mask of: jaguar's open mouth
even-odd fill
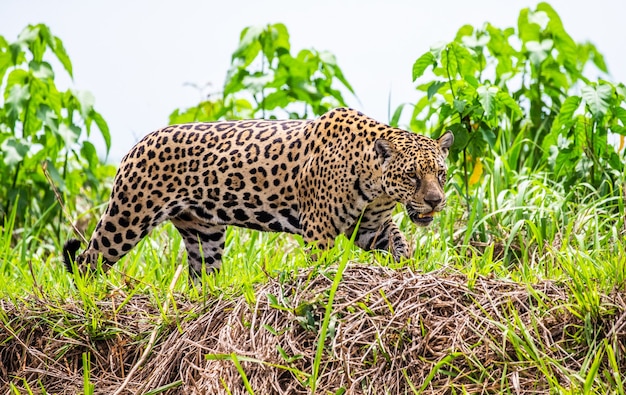
[[[416,211],[412,210],[408,209],[410,210],[407,210],[411,221],[419,225],[426,226],[430,224],[433,220],[434,215],[436,211],[432,211],[425,213],[419,213]]]

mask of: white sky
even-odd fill
[[[519,12],[524,7],[534,7],[538,1],[484,0],[386,0],[319,0],[311,1],[283,0],[195,1],[117,0],[97,1],[75,0],[0,0],[0,33],[11,43],[27,24],[46,23],[63,41],[74,66],[74,87],[92,92],[96,99],[96,108],[110,124],[113,145],[109,159],[117,162],[141,136],[167,124],[169,114],[176,108],[192,106],[201,100],[199,92],[183,84],[187,82],[199,84],[211,83],[216,91],[221,88],[241,31],[245,26],[283,22],[290,32],[292,53],[304,48],[332,51],[359,98],[347,97],[348,103],[383,122],[388,122],[388,101],[391,93],[391,112],[402,102],[415,102],[419,96],[411,80],[412,63],[435,42],[452,40],[458,28],[465,24],[480,26],[487,21],[502,28],[516,25]],[[565,28],[576,41],[592,41],[604,55],[613,80],[626,82],[626,56],[624,51],[626,0],[551,0],[551,4],[560,15]],[[70,82],[59,79],[62,87]],[[61,69],[57,69],[57,76],[63,75]]]

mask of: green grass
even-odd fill
[[[605,197],[585,184],[566,190],[541,175],[502,175],[498,164],[489,166],[483,181],[474,186],[469,208],[464,206],[465,199],[457,193],[460,189],[450,188],[448,207],[428,230],[414,227],[400,209],[395,218],[415,246],[414,259],[401,263],[392,262],[386,254],[360,251],[345,237],[339,237],[334,248],[316,262],[310,260],[300,236],[264,233],[238,229],[228,229],[223,267],[217,274],[205,277],[201,286],[187,282],[183,242],[169,223],[159,227],[106,275],[85,279],[65,274],[60,255],[62,241],[48,242],[43,235],[29,233],[28,229],[14,229],[10,215],[0,234],[0,300],[28,303],[33,300],[46,300],[50,307],[50,317],[40,317],[55,327],[57,332],[68,339],[79,338],[84,331],[95,338],[113,338],[120,329],[106,324],[109,320],[95,302],[105,300],[113,293],[123,293],[127,302],[135,295],[144,295],[156,306],[167,305],[174,297],[209,306],[214,299],[244,297],[252,306],[257,302],[256,287],[273,279],[289,282],[289,273],[312,267],[319,273],[326,273],[329,267],[344,266],[348,260],[400,269],[405,266],[426,273],[444,268],[467,276],[468,284],[483,276],[526,284],[531,293],[542,293],[533,286],[543,280],[557,281],[568,289],[569,299],[567,309],[585,324],[568,330],[570,344],[584,354],[584,362],[577,373],[563,367],[564,361],[549,359],[537,325],[541,317],[552,314],[547,306],[537,305],[531,323],[523,322],[512,308],[507,325],[500,324],[507,338],[493,340],[511,344],[518,362],[511,363],[509,371],[519,365],[539,369],[552,393],[625,393],[625,349],[606,336],[603,320],[616,312],[605,295],[626,292],[626,251],[623,192],[617,189]],[[80,301],[89,319],[78,328],[71,311],[64,311],[62,305],[69,300]],[[326,347],[318,343],[316,358],[307,374],[310,388],[315,388],[316,379],[324,368],[319,357]],[[180,317],[174,302],[173,313],[161,311],[160,317],[152,317],[160,328],[195,316]],[[325,339],[333,310],[331,290],[319,338]],[[432,375],[450,368],[453,359],[465,357],[451,353],[450,360],[444,359],[433,366]],[[478,361],[468,360],[475,368],[475,382],[489,375],[489,370]],[[428,386],[428,382],[407,382],[415,394]],[[243,372],[240,361],[251,360],[227,354],[223,359],[231,360]],[[12,328],[7,316],[0,310],[0,326]],[[89,394],[93,388],[86,368],[84,391]],[[185,264],[182,276],[174,281],[175,270]],[[509,385],[508,377],[501,377],[503,388]],[[562,377],[567,377],[571,385],[564,388]],[[341,271],[335,271],[337,283],[341,278]],[[89,367],[89,358],[84,354],[84,365]],[[147,338],[139,341],[144,347]]]

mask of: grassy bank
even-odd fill
[[[567,191],[539,175],[509,177],[487,175],[475,187],[469,208],[453,187],[450,192],[448,208],[429,229],[416,229],[400,211],[396,218],[415,245],[414,259],[401,264],[391,263],[385,254],[361,252],[344,237],[317,262],[310,262],[299,237],[229,229],[223,269],[198,287],[188,283],[182,242],[171,225],[162,226],[103,277],[72,280],[60,264],[60,245],[38,244],[38,235],[5,224],[0,251],[0,293],[2,301],[0,350],[3,392],[103,393],[152,390],[165,392],[209,388],[227,393],[279,391],[306,393],[316,386],[318,393],[386,393],[624,393],[626,377],[626,260],[624,234],[624,194],[618,189],[604,195],[583,184]],[[271,376],[283,384],[268,390]],[[321,333],[325,339],[324,347],[318,347]]]

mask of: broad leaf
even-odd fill
[[[542,63],[548,57],[549,53],[552,48],[554,44],[552,40],[547,39],[540,42],[534,41],[530,41],[526,43],[526,48],[530,54],[530,59],[533,64],[538,65]]]
[[[518,27],[519,37],[522,42],[535,41],[539,41],[541,32],[541,28],[538,24],[529,21],[534,17],[530,16],[534,13],[527,8],[524,8],[520,13],[518,19]]]
[[[93,144],[87,141],[84,141],[81,148],[80,153],[81,151],[81,156],[87,160],[90,168],[95,169],[99,165],[99,161],[96,150]]]
[[[454,109],[458,112],[456,113],[462,114],[464,113],[467,103],[465,100],[462,100],[454,99],[453,103]]]
[[[423,75],[427,67],[436,65],[436,59],[431,52],[426,52],[418,58],[415,62],[413,66],[412,75],[414,81]]]
[[[41,62],[31,61],[29,67],[34,77],[38,79],[43,79],[45,80],[50,79],[54,79],[54,73],[49,63],[45,62]]]
[[[243,30],[240,39],[239,46],[232,56],[232,60],[239,59],[243,61],[242,67],[247,67],[256,57],[262,49],[258,39],[264,30],[264,26],[252,26]]]
[[[470,25],[465,25],[458,29],[456,36],[455,37],[455,41],[462,41],[464,37],[473,35],[474,31],[474,27]]]
[[[63,141],[65,147],[71,147],[78,139],[80,135],[81,131],[79,128],[73,125],[69,126],[63,123],[58,126],[57,134]]]
[[[37,110],[37,118],[41,120],[45,126],[49,128],[54,132],[56,132],[58,128],[58,118],[56,114],[48,105],[44,104],[40,104]]]
[[[470,138],[469,134],[466,128],[462,124],[458,123],[450,126],[448,129],[452,131],[454,136],[454,143],[451,149],[455,152],[458,152],[466,148],[469,142]]]
[[[498,93],[498,88],[494,86],[490,86],[488,87],[483,85],[477,88],[476,91],[479,97],[479,101],[485,112],[485,117],[490,118],[494,115],[495,103],[496,94]]]
[[[13,166],[20,162],[24,159],[27,154],[29,150],[29,146],[19,141],[21,140],[11,137],[4,141],[0,147],[0,157],[5,165]]]
[[[494,132],[491,128],[484,127],[480,127],[480,131],[484,141],[486,141],[489,145],[492,149],[495,145],[496,141],[496,136]]]
[[[615,115],[621,122],[622,124],[622,126],[626,126],[626,109],[625,109],[621,107],[618,107],[614,109]]]
[[[445,82],[441,81],[435,81],[429,85],[427,92],[427,96],[429,100],[437,93],[440,88],[446,84]]]
[[[501,90],[499,90],[496,95],[496,100],[504,106],[512,111],[514,117],[522,117],[523,113],[521,108],[517,101],[516,101],[510,96],[508,92]]]
[[[0,81],[3,81],[6,71],[13,65],[12,58],[9,45],[4,38],[0,35]]]
[[[595,116],[600,116],[605,114],[609,106],[609,102],[612,91],[612,87],[609,85],[598,85],[592,86],[588,85],[581,88],[581,94],[587,105],[591,113]]]
[[[22,46],[26,46],[36,40],[39,34],[39,27],[29,25],[22,30],[18,36],[16,43],[17,44]]]
[[[266,110],[272,110],[276,108],[285,108],[291,101],[286,91],[282,90],[278,90],[280,91],[273,92],[266,96],[262,104]]]
[[[98,127],[105,142],[107,152],[107,156],[111,146],[111,137],[108,125],[104,118],[99,113],[92,109],[91,116],[95,122]]]
[[[81,115],[85,120],[89,117],[95,103],[95,99],[92,93],[88,91],[84,90],[74,90],[72,92],[74,96],[80,105],[80,111]]]
[[[547,13],[543,11],[537,11],[535,12],[530,12],[528,16],[528,22],[530,23],[538,24],[541,30],[545,30],[550,20]]]
[[[10,89],[6,98],[5,103],[5,107],[9,121],[9,128],[14,129],[16,121],[18,120],[26,102],[30,98],[29,87],[28,85],[13,85]]]
[[[566,99],[562,105],[557,119],[560,125],[572,125],[575,120],[574,115],[576,111],[579,107],[582,99],[578,96],[571,96]]]
[[[54,44],[52,45],[52,49],[57,58],[71,77],[73,78],[73,70],[71,61],[66,51],[62,42],[58,37],[54,37]]]

